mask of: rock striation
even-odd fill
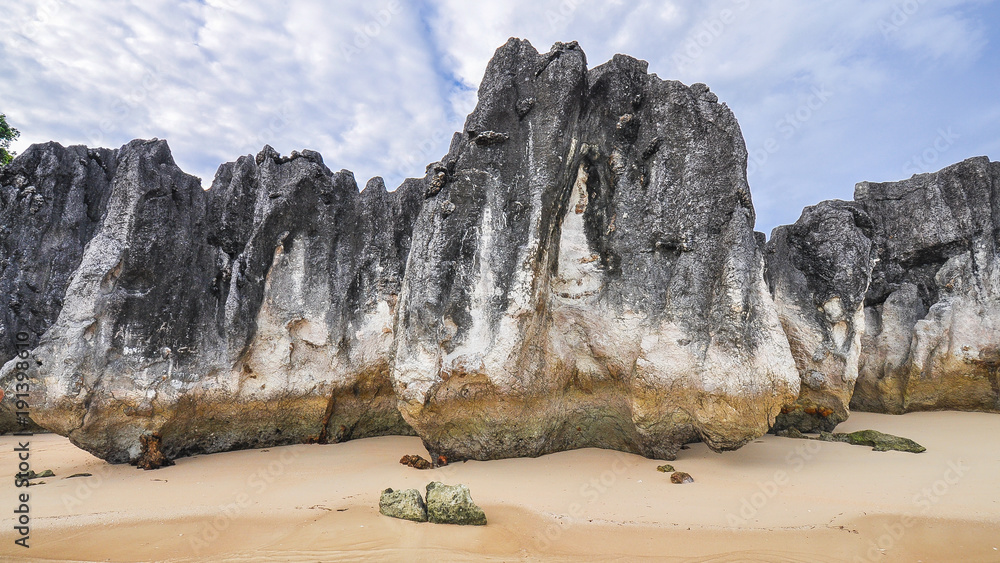
[[[804,432],[829,431],[848,417],[851,398],[858,375],[858,361],[862,351],[861,340],[865,325],[864,303],[870,282],[873,256],[871,220],[863,206],[855,202],[829,201],[805,209],[796,224],[775,228],[766,246],[767,266],[765,275],[801,378],[801,390],[797,401],[783,408],[774,425],[775,432],[792,427]]]
[[[63,300],[58,316],[33,350],[28,373],[32,387],[31,415],[44,427],[69,437],[75,444],[111,462],[136,462],[147,457],[143,444],[155,443],[168,459],[193,453],[308,441],[332,441],[364,436],[412,433],[397,410],[389,375],[393,314],[407,255],[412,224],[422,204],[422,182],[410,180],[390,195],[378,178],[360,193],[350,172],[331,173],[317,153],[309,151],[283,158],[267,146],[256,158],[247,156],[221,167],[211,190],[203,191],[197,178],[184,174],[174,163],[165,141],[134,141],[116,151],[103,153],[109,172],[94,186],[104,198],[90,216],[93,234],[78,258],[63,294],[54,283],[45,289]],[[26,153],[47,160],[87,150],[50,144]],[[16,367],[10,362],[0,376],[9,388]],[[55,190],[72,190],[75,184],[63,182]],[[28,191],[24,184],[7,189]]]
[[[154,468],[182,455],[303,442],[328,442],[389,434],[420,435],[436,466],[459,460],[530,456],[579,447],[604,447],[670,460],[685,442],[702,441],[717,451],[737,448],[770,429],[831,430],[852,408],[890,412],[937,408],[1000,410],[1000,272],[997,265],[1000,166],[981,157],[901,182],[858,184],[854,202],[825,202],[806,209],[797,224],[776,229],[768,243],[755,235],[743,137],[732,112],[703,84],[688,86],[648,74],[646,62],[621,55],[591,70],[576,43],[558,43],[544,55],[522,40],[510,39],[487,66],[477,106],[443,158],[390,193],[377,177],[360,192],[350,171],[332,172],[313,150],[282,156],[269,147],[221,166],[209,190],[177,167],[164,140],[133,141],[116,150],[36,144],[0,172],[0,361],[0,390],[12,398],[19,378],[29,384],[32,419],[103,459]],[[28,359],[13,362],[19,332],[28,334]],[[11,398],[3,398],[0,410],[11,425]]]
[[[1000,215],[1000,163],[978,156],[930,174],[921,174],[900,182],[858,183],[854,198],[866,207],[875,228],[876,263],[865,304],[866,328],[859,365],[859,377],[852,402],[853,409],[893,413],[935,409],[1000,411]]]
[[[55,143],[31,146],[11,164],[0,169],[0,365],[9,361],[21,350],[30,350],[55,321],[62,307],[65,291],[82,258],[84,248],[97,231],[106,208],[117,161],[117,150],[77,147],[65,148]],[[0,433],[20,429],[12,410],[0,409]]]
[[[776,228],[767,244],[767,279],[802,379],[799,400],[785,407],[774,429],[795,428],[802,431],[829,430],[848,415],[848,409],[893,413],[933,409],[1000,411],[1000,272],[997,261],[1000,230],[1000,164],[979,156],[932,173],[916,175],[906,181],[857,184],[854,202],[830,201],[806,209],[795,225]]]
[[[754,215],[745,176],[746,149],[735,117],[704,85],[688,86],[647,74],[645,62],[621,55],[589,71],[584,54],[575,43],[561,44],[541,55],[526,41],[513,39],[499,49],[487,67],[477,105],[443,161],[432,165],[426,205],[416,223],[397,319],[394,383],[404,418],[423,439],[430,454],[454,460],[537,455],[570,448],[601,446],[671,460],[683,443],[703,439],[713,450],[735,449],[767,430],[781,406],[798,394],[798,376],[762,275],[763,258],[753,233]]]

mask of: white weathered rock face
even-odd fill
[[[877,261],[866,303],[866,330],[862,345],[858,381],[851,407],[858,409],[895,413],[918,410],[947,409],[1000,411],[1000,264],[998,260],[1000,229],[1000,164],[983,157],[969,159],[932,174],[921,174],[900,182],[859,183],[854,198],[865,207],[874,222]]]
[[[900,182],[857,184],[854,202],[825,202],[807,209],[796,225],[776,228],[768,245],[768,280],[802,378],[800,399],[785,408],[774,429],[827,430],[847,416],[849,409],[894,413],[933,409],[1000,411],[1000,272],[997,261],[1000,206],[1000,163],[975,157],[932,174],[921,174]]]
[[[792,427],[804,432],[829,431],[848,417],[850,402],[858,375],[858,364],[865,325],[864,300],[868,290],[873,262],[871,221],[861,205],[853,202],[829,201],[805,209],[799,220],[793,225],[776,228],[766,246],[766,277],[801,377],[801,390],[798,400],[782,409],[773,430],[782,430]]]
[[[398,315],[394,381],[404,415],[433,454],[453,459],[531,456],[574,447],[606,447],[671,459],[682,443],[701,438],[716,450],[736,448],[767,431],[782,405],[798,393],[798,375],[762,276],[763,260],[753,234],[753,213],[745,177],[746,150],[733,114],[702,85],[688,87],[646,74],[646,63],[622,55],[590,71],[576,44],[557,44],[552,52],[540,55],[525,41],[512,40],[500,48],[486,71],[478,105],[437,170],[439,177],[416,224]]]
[[[105,212],[65,291],[64,307],[32,353],[29,372],[33,387],[32,417],[45,427],[65,435],[81,447],[113,462],[141,459],[140,435],[154,434],[167,457],[245,447],[412,432],[399,415],[389,376],[393,315],[402,278],[412,224],[422,201],[422,182],[410,181],[390,195],[378,179],[360,194],[350,172],[330,173],[316,152],[281,158],[268,147],[255,160],[247,156],[221,167],[211,191],[204,192],[197,179],[182,173],[173,162],[165,142],[134,141],[118,151]],[[1,374],[6,386],[12,382],[15,364],[8,363]]]
[[[12,164],[0,169],[0,366],[12,359],[20,351],[33,349],[58,315],[71,276],[79,265],[85,246],[94,235],[110,194],[110,176],[114,174],[116,151],[105,149],[89,150],[84,147],[64,148],[55,143],[31,146]],[[21,429],[12,411],[0,408],[0,433]],[[28,419],[26,429],[38,429]]]

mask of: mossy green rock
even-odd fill
[[[926,448],[912,440],[873,430],[863,430],[850,433],[832,433],[822,432],[819,439],[825,441],[833,441],[872,447],[874,451],[898,451],[916,453],[925,452]]]
[[[674,467],[673,466],[669,464],[664,464],[666,465],[661,465],[656,468],[660,472],[671,473],[675,471]]]
[[[380,513],[386,516],[420,522],[428,522],[428,510],[418,490],[412,489],[397,491],[387,487],[381,494],[379,504]]]
[[[462,485],[448,485],[438,482],[431,482],[426,487],[427,511],[429,522],[436,523],[467,525],[487,525],[486,513],[473,502],[468,486]]]

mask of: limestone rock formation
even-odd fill
[[[39,158],[59,161],[58,153],[88,155],[78,174],[96,175],[92,182],[53,181],[60,194],[84,190],[88,217],[50,230],[60,241],[60,274],[38,286],[26,276],[12,277],[13,290],[61,297],[31,354],[32,415],[43,425],[106,460],[154,465],[186,454],[309,441],[325,442],[385,434],[419,433],[437,466],[456,460],[535,455],[578,447],[607,447],[669,460],[683,443],[701,439],[715,450],[734,449],[762,434],[799,394],[798,372],[763,276],[763,250],[753,233],[754,214],[745,175],[746,149],[733,113],[700,83],[690,87],[647,74],[646,63],[623,55],[591,70],[574,42],[540,55],[527,41],[511,40],[499,50],[486,71],[479,104],[443,159],[390,194],[376,178],[360,194],[350,172],[331,172],[314,151],[283,157],[270,148],[222,166],[208,192],[176,166],[164,141],[134,141],[116,151],[38,146]],[[35,200],[28,187],[47,179],[20,180],[4,171],[4,202]],[[0,386],[8,391],[17,371],[9,361],[0,372]],[[28,151],[12,167],[41,169],[27,161]],[[33,233],[14,216],[10,228]]]
[[[97,231],[111,192],[110,184],[117,162],[116,151],[81,147],[65,148],[55,143],[31,146],[11,164],[0,169],[0,366],[12,359],[20,349],[30,350],[53,323],[62,307],[66,288],[83,255],[83,249]],[[20,429],[11,411],[0,409],[0,433]],[[19,333],[23,334],[24,348],[17,347]]]
[[[854,202],[829,201],[806,209],[796,225],[776,228],[767,244],[767,278],[802,379],[800,399],[784,408],[774,430],[828,431],[847,416],[848,406],[860,410],[894,413],[933,409],[1000,411],[1000,266],[997,259],[1000,228],[1000,164],[979,156],[934,173],[917,175],[905,181],[857,184]]]
[[[716,450],[735,449],[765,432],[782,406],[798,394],[798,374],[762,276],[763,260],[753,233],[754,215],[745,176],[746,148],[733,113],[702,85],[688,86],[647,74],[646,63],[623,55],[588,72],[584,53],[572,42],[541,55],[526,41],[512,39],[499,49],[487,68],[477,105],[443,161],[432,166],[427,201],[417,221],[400,302],[393,378],[403,416],[423,439],[432,456],[445,455],[449,460],[528,456],[577,447],[600,446],[671,460],[682,443],[700,439]]]
[[[715,451],[736,448],[768,430],[830,430],[854,408],[894,413],[925,409],[1000,410],[1000,165],[980,157],[900,182],[858,184],[854,202],[825,202],[806,209],[796,225],[777,228],[767,243],[754,231],[743,138],[732,112],[702,84],[688,86],[647,74],[646,62],[620,55],[591,70],[575,42],[539,54],[527,41],[510,39],[489,63],[476,107],[444,158],[391,193],[377,177],[360,192],[350,171],[332,172],[312,150],[283,157],[270,148],[221,166],[209,191],[175,165],[165,141],[134,141],[116,150],[36,144],[0,171],[0,391],[12,398],[16,376],[28,377],[32,418],[106,460],[155,467],[190,453],[417,432],[437,467],[455,460],[526,456],[595,445],[671,460],[683,443],[702,439]],[[21,331],[31,349],[26,370],[11,360]],[[0,400],[0,426],[12,426],[11,399]]]
[[[861,205],[853,202],[829,201],[805,209],[796,224],[775,228],[766,247],[767,266],[765,275],[801,378],[801,392],[796,402],[783,408],[774,425],[776,432],[791,427],[806,432],[819,430],[830,431],[848,416],[849,405],[857,378],[862,335],[865,321],[864,304],[872,269],[872,227],[870,218]]]
[[[164,141],[134,141],[107,157],[115,162],[108,169],[106,202],[90,216],[97,226],[69,282],[58,318],[33,351],[29,373],[33,388],[32,415],[42,426],[68,436],[78,446],[114,463],[144,459],[141,437],[154,434],[167,457],[245,447],[411,432],[398,413],[389,378],[388,360],[393,340],[392,319],[407,254],[412,223],[422,203],[422,182],[410,181],[391,194],[376,180],[360,195],[350,172],[331,173],[318,154],[307,151],[284,159],[268,147],[257,156],[221,166],[211,191],[203,191],[198,180],[177,169]],[[0,378],[9,389],[14,365],[7,363]]]
[[[377,177],[360,192],[350,171],[332,172],[312,150],[283,157],[270,148],[221,166],[209,191],[176,166],[165,141],[134,141],[116,150],[36,144],[0,171],[0,364],[0,431],[11,428],[15,378],[27,377],[33,419],[105,460],[156,467],[185,454],[303,442],[324,442],[387,434],[419,434],[437,467],[456,460],[530,456],[579,447],[606,447],[669,460],[685,442],[701,440],[716,451],[737,448],[768,430],[831,430],[852,408],[894,413],[940,408],[1000,411],[1000,164],[981,157],[899,182],[857,184],[854,202],[825,202],[806,209],[796,225],[777,228],[767,243],[755,233],[743,138],[732,112],[703,84],[685,85],[648,74],[646,62],[620,55],[591,70],[576,43],[559,43],[542,55],[526,41],[510,39],[487,66],[477,105],[443,159],[390,193]],[[27,336],[28,361],[14,362],[19,332]]]
[[[852,408],[891,413],[933,409],[1000,411],[1000,204],[1000,163],[978,156],[929,174],[921,174],[904,181],[880,183],[861,182],[855,189],[855,200],[863,205],[872,218],[877,261],[865,305],[866,328]]]

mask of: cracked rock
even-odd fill
[[[430,482],[426,488],[426,502],[428,519],[431,523],[481,526],[487,524],[487,518],[482,509],[473,501],[467,485],[448,485],[438,482]]]

